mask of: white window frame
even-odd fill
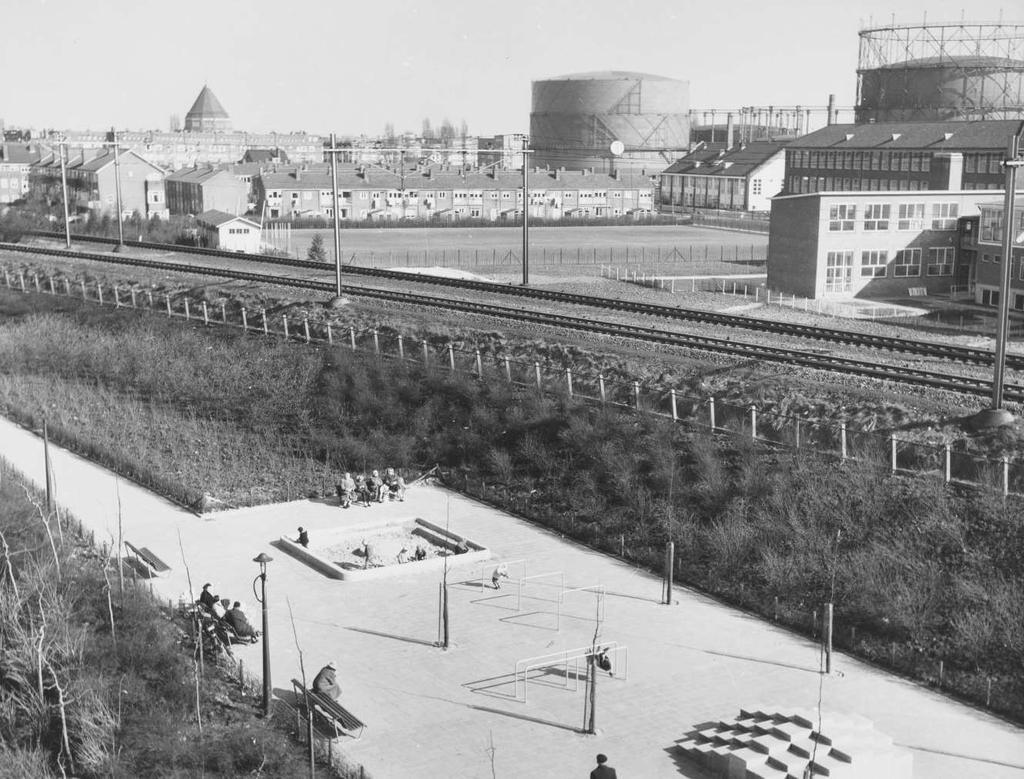
[[[856,222],[857,208],[855,203],[838,203],[830,206],[829,213],[829,231],[854,231]]]
[[[940,247],[929,247],[928,252],[928,263],[926,267],[926,274],[930,277],[952,276],[955,259],[955,248],[952,246],[942,246]]]
[[[887,250],[865,250],[861,252],[860,273],[860,278],[883,278],[887,276],[888,256]]]
[[[932,209],[931,230],[955,230],[957,225],[958,213],[958,203],[952,202],[939,203],[937,202],[932,204]]]
[[[924,225],[925,203],[904,203],[898,205],[897,214],[897,230],[922,230]]]
[[[898,278],[904,278],[919,277],[921,274],[921,260],[922,250],[918,247],[902,249],[897,251],[893,263],[893,277]]]

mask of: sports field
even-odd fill
[[[601,265],[639,264],[649,269],[656,265],[721,260],[765,261],[768,235],[690,226],[597,226],[593,227],[543,227],[530,230],[530,266],[537,271],[568,266],[587,266],[595,274]],[[377,228],[345,229],[341,231],[341,251],[343,262],[378,267],[401,266],[439,266],[472,269],[517,265],[521,262],[522,228]],[[264,240],[293,255],[304,259],[315,234],[321,234],[329,258],[333,258],[334,237],[331,229],[317,230],[293,230],[290,234],[267,232]]]

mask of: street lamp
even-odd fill
[[[263,708],[264,716],[269,716],[271,693],[271,681],[268,626],[268,609],[266,597],[266,565],[274,559],[263,552],[252,560],[260,565],[260,573],[256,578],[261,581],[261,595],[256,595],[262,606],[262,632],[263,654]],[[253,584],[255,593],[255,578]]]

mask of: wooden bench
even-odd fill
[[[145,566],[150,576],[156,576],[171,570],[171,567],[164,562],[146,547],[139,548],[127,541],[124,541],[124,545],[135,557],[139,561]]]
[[[922,296],[927,296],[927,287],[909,287],[908,292],[909,296],[913,297]]]
[[[292,678],[293,689],[299,702],[308,700],[310,708],[330,722],[334,730],[335,737],[339,736],[339,728],[344,731],[356,732],[355,738],[359,738],[366,725],[354,715],[329,696],[305,689],[300,681]]]

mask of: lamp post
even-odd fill
[[[253,561],[259,564],[260,572],[257,577],[261,582],[261,595],[257,597],[262,606],[263,680],[263,700],[262,705],[264,716],[268,716],[270,711],[271,687],[271,680],[268,625],[268,608],[266,596],[266,565],[274,559],[262,551]]]

